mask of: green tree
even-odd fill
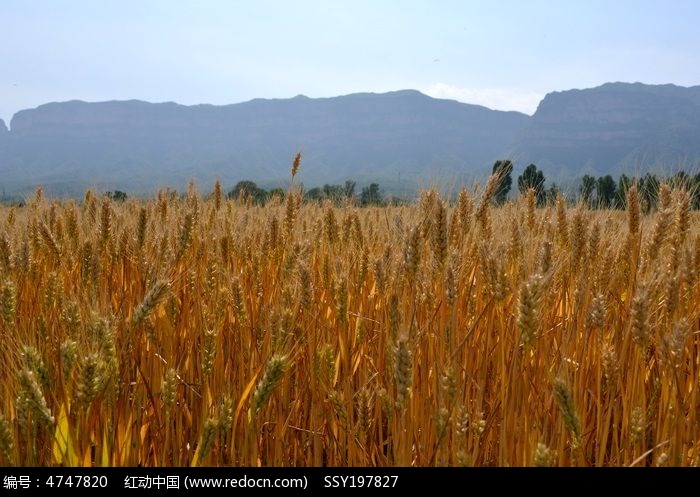
[[[556,183],[552,183],[549,189],[546,190],[545,197],[545,201],[547,205],[554,205],[557,197],[561,191],[560,187]]]
[[[255,182],[247,180],[239,181],[227,195],[230,198],[251,198],[257,204],[263,204],[267,198],[267,194],[266,190],[259,188]]]
[[[675,188],[685,189],[689,187],[692,182],[692,180],[688,174],[684,170],[680,170],[671,177],[669,183]]]
[[[127,198],[127,194],[124,192],[119,190],[115,190],[113,191],[109,191],[107,192],[107,196],[111,199],[117,202],[124,202]]]
[[[599,208],[610,208],[616,206],[617,187],[615,182],[611,175],[606,175],[598,178],[596,186],[596,192]]]
[[[345,181],[344,192],[346,197],[351,198],[355,196],[355,191],[356,183],[353,181],[347,180]]]
[[[344,195],[344,187],[341,185],[335,185],[325,184],[323,187],[323,191],[325,198],[338,202]]]
[[[494,201],[499,205],[503,204],[506,200],[508,194],[512,187],[512,176],[513,166],[511,160],[499,160],[495,162],[492,171],[493,174],[498,174],[500,178],[494,197]]]
[[[278,197],[282,199],[285,197],[285,191],[281,188],[277,187],[269,190],[268,195],[269,198],[271,199],[275,197]]]
[[[305,200],[310,201],[319,201],[323,199],[324,195],[324,193],[322,189],[318,187],[315,187],[308,190],[304,193],[304,196]]]
[[[518,176],[518,188],[521,194],[524,194],[531,188],[535,190],[536,199],[538,205],[543,205],[545,200],[545,187],[544,189],[545,178],[543,172],[537,169],[536,165],[532,164],[527,166],[522,175]]]
[[[354,198],[355,182],[351,181],[346,181],[345,184],[325,184],[322,188],[322,193],[324,198],[331,200],[337,204],[338,204],[347,199]]]
[[[640,182],[640,196],[644,211],[648,212],[656,207],[656,205],[660,183],[656,175],[647,172]]]
[[[596,186],[596,181],[595,177],[585,174],[582,179],[579,189],[579,193],[582,200],[585,204],[590,205],[592,200],[592,196]]]
[[[632,180],[626,175],[622,174],[618,181],[617,193],[618,199],[618,203],[621,208],[625,209],[627,205],[627,199],[626,199],[629,188],[632,184]]]
[[[368,187],[364,187],[361,192],[360,197],[360,201],[361,205],[365,206],[372,205],[383,205],[383,195],[377,183],[371,183]]]

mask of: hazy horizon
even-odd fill
[[[0,46],[3,69],[0,79],[0,116],[8,125],[15,112],[50,102],[73,100],[96,101],[137,99],[152,102],[172,101],[185,105],[205,103],[216,105],[230,104],[258,98],[288,98],[300,94],[315,98],[363,92],[379,93],[413,88],[431,96],[480,105],[499,110],[515,110],[531,115],[546,92],[588,88],[615,81],[692,86],[700,84],[700,36],[693,22],[700,17],[700,3],[684,0],[669,4],[658,1],[589,2],[582,4],[502,1],[493,4],[447,1],[438,4],[360,1],[319,4],[312,2],[228,2],[104,1],[96,4],[82,0],[57,3],[40,0],[17,3],[1,0],[0,28],[9,42]]]

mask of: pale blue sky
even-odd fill
[[[414,87],[429,94],[502,109],[533,113],[540,98],[549,91],[591,87],[610,81],[670,83],[688,86],[700,84],[700,2],[696,0],[472,1],[353,0],[349,1],[79,0],[0,0],[0,115],[7,123],[14,112],[50,101],[128,99],[224,104],[259,98],[290,97],[298,94],[319,97],[366,91],[380,92]]]

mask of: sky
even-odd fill
[[[257,98],[286,98],[301,94],[311,97],[327,97],[358,92],[381,92],[412,88],[438,98],[448,98],[501,110],[517,110],[531,115],[546,93],[576,88],[589,88],[611,81],[700,85],[700,2],[696,0],[653,1],[649,0],[546,0],[439,1],[383,0],[270,1],[196,0],[0,0],[0,116],[7,124],[15,112],[49,102],[78,99],[88,101],[135,99],[158,102],[229,104]]]

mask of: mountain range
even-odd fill
[[[79,194],[86,186],[144,193],[165,185],[181,188],[191,179],[208,186],[218,177],[228,187],[245,178],[267,187],[286,182],[291,161],[297,151],[304,153],[299,180],[309,187],[351,179],[363,184],[376,181],[389,191],[410,189],[422,184],[468,181],[485,176],[496,159],[510,158],[516,165],[516,174],[529,163],[538,164],[550,181],[572,182],[584,174],[639,174],[650,169],[662,172],[696,169],[700,164],[700,86],[688,87],[618,83],[609,83],[596,88],[548,93],[532,116],[516,112],[504,112],[450,100],[432,98],[412,89],[380,94],[364,93],[328,98],[259,99],[224,106],[128,101],[50,103],[14,114],[9,128],[0,120],[0,186],[6,193],[24,192],[40,184],[53,193]]]

